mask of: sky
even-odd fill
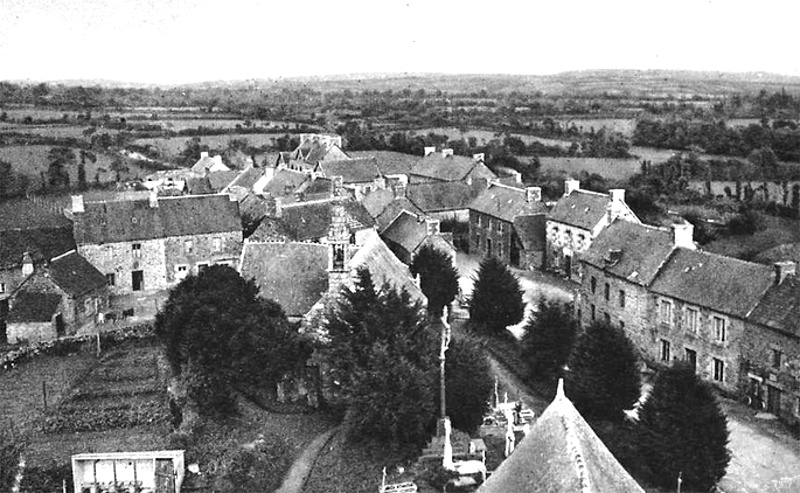
[[[799,4],[792,0],[546,0],[424,0],[0,0],[0,80],[46,81],[72,79],[100,79],[137,83],[175,84],[208,81],[376,73],[492,73],[540,75],[587,69],[653,69],[764,72],[800,76],[798,18]]]

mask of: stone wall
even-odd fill
[[[548,220],[546,226],[546,234],[547,252],[546,256],[547,268],[561,273],[575,280],[579,280],[581,276],[581,268],[579,260],[579,255],[588,249],[593,238],[590,231],[554,221]]]
[[[17,344],[25,342],[34,343],[53,339],[57,338],[57,332],[54,322],[27,322],[25,323],[8,323],[6,330],[8,343],[13,344]]]
[[[191,274],[197,274],[202,266],[212,265],[220,263],[225,263],[235,268],[241,254],[243,242],[241,231],[232,232],[172,237],[164,239],[164,259],[166,274],[166,283],[171,286],[177,283],[185,276]]]
[[[114,274],[114,282],[109,287],[112,294],[116,295],[129,293],[133,292],[133,280],[132,271],[143,271],[143,292],[168,288],[164,240],[160,239],[137,241],[112,243],[100,245],[86,244],[78,246],[78,252],[101,272],[107,275]],[[139,245],[138,250],[134,245]]]
[[[489,252],[487,240],[491,240],[491,255],[507,264],[511,265],[511,243],[515,240],[513,236],[513,224],[473,210],[469,210],[469,243],[470,253],[482,256],[488,256]]]

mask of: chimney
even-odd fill
[[[780,285],[789,276],[796,276],[796,263],[792,261],[781,261],[773,264],[774,271],[775,277],[775,285]]]
[[[444,148],[446,149],[442,149],[441,154],[443,158],[450,157],[454,155],[454,150],[451,148]]]
[[[609,189],[610,202],[608,203],[609,223],[613,222],[616,219],[624,215],[626,208],[624,199],[625,195],[625,189]]]
[[[280,218],[282,214],[281,206],[280,201],[271,195],[268,195],[264,198],[265,214],[267,217],[276,218]]]
[[[426,157],[436,152],[436,147],[434,146],[427,146],[425,147],[424,148],[424,156]]]
[[[625,189],[610,189],[609,192],[612,201],[621,203],[625,201]]]
[[[474,161],[483,163],[485,159],[485,153],[475,153],[477,154],[473,154],[473,159]]]
[[[213,157],[213,159],[214,163],[218,165],[223,165],[222,157],[221,155],[217,155]]]
[[[155,190],[150,190],[149,195],[149,206],[152,208],[157,208],[159,207],[158,202],[158,195],[156,190],[154,189]]]
[[[525,189],[526,195],[526,202],[531,203],[537,202],[541,202],[542,198],[542,192],[541,187],[528,187]]]
[[[564,183],[564,197],[569,196],[573,191],[580,190],[580,180],[568,179]]]
[[[333,196],[336,197],[340,197],[340,198],[344,196],[344,192],[343,177],[339,175],[331,177],[332,182],[333,186]]]
[[[403,184],[398,184],[393,187],[394,197],[395,198],[404,198],[406,195],[406,186]]]
[[[71,197],[72,201],[72,213],[81,213],[85,212],[84,200],[82,195],[74,195]]]
[[[202,151],[201,154],[201,159],[204,159],[209,157],[209,153],[205,151]]]
[[[694,250],[696,247],[693,240],[693,233],[694,225],[687,221],[681,223],[672,224],[674,245],[677,247],[685,248]]]
[[[426,234],[429,236],[433,236],[441,234],[440,224],[440,220],[436,219],[427,218],[425,219],[426,229]]]
[[[29,252],[25,251],[23,255],[22,262],[22,276],[29,276],[33,273],[34,269],[33,262],[29,253]]]

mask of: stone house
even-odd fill
[[[50,260],[47,265],[35,268],[14,293],[11,300],[7,330],[7,338],[10,343],[41,341],[78,333],[93,328],[109,305],[109,294],[106,277],[74,250]]]
[[[406,195],[407,185],[398,184],[390,188],[374,190],[363,198],[361,202],[374,219],[379,232],[384,230],[404,211],[417,215],[424,215],[421,210],[408,199]]]
[[[335,177],[341,177],[343,185],[346,189],[350,190],[353,196],[360,201],[369,193],[373,190],[382,189],[386,188],[386,180],[380,172],[375,158],[364,158],[360,159],[332,160],[320,161],[315,168],[313,174],[318,177],[332,179]]]
[[[541,187],[518,188],[493,182],[475,198],[469,207],[469,243],[470,253],[496,258],[509,265],[520,268],[542,267],[545,253],[542,242],[535,239],[544,237],[545,216],[547,209],[541,198]],[[521,237],[532,240],[523,244]],[[518,221],[521,217],[536,218]]]
[[[627,205],[625,201],[625,191],[621,189],[614,189],[605,194],[581,189],[579,180],[566,180],[564,193],[547,216],[546,231],[547,252],[546,259],[548,269],[559,272],[571,279],[579,281],[581,276],[579,256],[588,249],[595,237],[609,224],[618,218],[639,223],[639,219]]]
[[[472,158],[454,155],[453,149],[442,149],[439,153],[432,147],[426,147],[424,157],[418,160],[409,173],[409,184],[435,182],[458,182],[471,183],[478,180],[492,180],[498,178],[484,163],[484,154],[476,154]]]
[[[433,181],[425,183],[410,184],[406,187],[404,196],[417,208],[427,216],[443,221],[454,221],[467,224],[469,220],[469,208],[475,198],[488,187],[488,182],[484,180],[475,180],[471,184],[461,181]]]
[[[224,164],[222,160],[222,156],[218,155],[210,157],[208,152],[201,152],[201,156],[197,162],[190,168],[193,173],[200,175],[206,175],[210,173],[231,171],[229,167]]]
[[[744,334],[741,344],[742,369],[741,390],[753,407],[773,413],[796,430],[800,430],[800,281],[796,274],[796,264],[792,262],[780,262],[775,264],[775,281],[755,308],[747,317]]]
[[[456,252],[452,242],[452,234],[441,232],[439,220],[427,218],[403,210],[381,234],[381,237],[400,261],[406,264],[410,265],[419,250],[425,245],[430,245],[439,250],[448,254],[452,259],[455,265]]]
[[[301,134],[299,146],[293,152],[283,152],[279,154],[277,161],[279,166],[284,166],[289,169],[309,174],[313,172],[316,167],[320,162],[327,161],[337,161],[351,159],[342,149],[342,137],[338,135],[328,134]]]
[[[74,220],[74,234],[79,253],[106,275],[112,295],[136,295],[133,306],[147,300],[148,295],[153,295],[176,284],[188,275],[198,272],[208,265],[217,264],[235,265],[242,248],[242,227],[237,203],[225,195],[214,195],[159,197],[153,192],[147,200],[131,200],[84,202],[83,196],[73,196],[72,208],[68,212]]]

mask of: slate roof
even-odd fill
[[[363,183],[371,182],[381,176],[375,158],[364,158],[360,159],[331,161],[321,161],[317,166],[316,170],[321,173],[325,178],[332,178],[336,176],[342,176],[344,184]]]
[[[542,214],[528,216],[516,216],[513,221],[514,229],[525,251],[545,251],[546,247],[546,217]]]
[[[419,156],[391,151],[352,151],[348,154],[354,159],[370,158],[375,157],[377,166],[382,175],[387,175],[410,174],[414,166],[423,158]]]
[[[540,493],[644,493],[644,491],[619,463],[564,394],[560,383],[556,397],[536,421],[529,433],[515,450],[478,489],[478,493],[509,493],[513,492]]]
[[[468,157],[452,155],[444,157],[439,153],[435,153],[419,159],[408,174],[430,178],[441,181],[464,181],[469,174],[474,178],[487,178],[492,179],[496,177],[484,164]]]
[[[417,216],[406,211],[402,211],[388,227],[380,233],[382,238],[401,247],[410,254],[414,252],[427,236],[427,226],[423,218]]]
[[[253,278],[259,287],[262,296],[272,299],[280,304],[288,316],[297,317],[304,316],[328,289],[328,245],[312,243],[261,243],[247,242],[244,247],[240,274],[246,279]]]
[[[210,156],[206,155],[202,157],[190,168],[192,172],[200,174],[204,174],[212,167],[218,164],[216,160]],[[230,169],[226,165],[222,164],[225,168]]]
[[[771,267],[706,252],[676,248],[657,275],[650,288],[653,292],[675,298],[722,313],[743,318],[754,309],[759,301],[773,282],[773,271]]]
[[[377,232],[371,231],[362,247],[354,254],[349,263],[350,268],[354,270],[361,267],[366,267],[370,271],[375,286],[379,288],[386,283],[398,290],[405,289],[413,299],[427,305],[427,299],[415,282],[407,265],[400,261],[380,237]]]
[[[151,207],[148,200],[85,203],[85,213],[76,214],[75,229],[75,239],[80,244],[99,244],[152,239],[187,235],[208,234],[241,231],[242,227],[239,214],[238,204],[225,195],[201,195],[197,196],[158,197],[158,207]]]
[[[34,264],[38,264],[76,248],[72,230],[71,223],[67,221],[67,227],[32,229],[22,229],[0,231],[0,269],[13,269],[21,266],[24,253],[28,252]]]
[[[602,231],[593,241],[591,245],[582,255],[582,260],[594,266],[604,270],[618,277],[643,286],[649,286],[669,257],[674,247],[674,239],[672,230],[617,219]],[[621,254],[618,261],[613,263],[609,261],[609,254],[610,250],[619,250]]]
[[[393,200],[383,211],[376,219],[376,225],[378,228],[379,232],[385,230],[391,223],[401,212],[406,211],[415,214],[424,214],[422,210],[415,205],[407,198],[402,197]]]
[[[334,201],[329,200],[314,202],[301,202],[282,208],[280,218],[290,233],[290,238],[295,241],[303,241],[316,240],[326,237],[332,220]],[[351,200],[346,200],[341,202],[346,211],[348,227],[351,232],[373,227],[375,223],[361,203]]]
[[[778,330],[796,337],[800,337],[800,279],[795,275],[790,275],[780,284],[771,286],[747,319],[751,322]]]
[[[239,174],[233,181],[229,183],[229,187],[237,186],[242,187],[250,191],[258,180],[263,176],[263,168],[258,168],[250,167]]]
[[[527,202],[527,197],[526,190],[499,185],[492,185],[477,196],[471,204],[469,209],[500,219],[509,223],[513,222],[515,217],[526,215],[544,214],[547,210],[545,204],[540,201],[536,202]]]
[[[54,211],[28,200],[21,199],[15,200],[0,200],[0,231],[33,229],[56,228],[67,228],[71,227],[71,222],[60,212]]]
[[[386,207],[394,200],[395,194],[393,190],[389,189],[377,189],[368,193],[361,201],[361,202],[370,214],[374,218],[381,214]]]
[[[229,170],[227,171],[217,171],[209,173],[207,177],[212,190],[218,192],[222,190],[233,182],[238,177],[240,172],[235,170]]]
[[[462,182],[431,182],[427,183],[410,184],[406,189],[406,197],[422,211],[427,213],[443,211],[465,210],[485,187],[477,184],[472,185]]]
[[[13,304],[8,313],[7,320],[10,323],[39,322],[50,322],[53,316],[58,310],[61,298],[58,294],[21,291],[15,296]]]
[[[187,189],[188,193],[193,195],[210,194],[214,193],[209,180],[207,177],[190,177],[187,181]]]
[[[51,261],[47,269],[51,278],[54,283],[71,296],[76,297],[103,287],[107,282],[106,277],[83,257],[76,252],[71,252]]]
[[[273,177],[266,185],[263,192],[265,194],[269,194],[275,197],[281,197],[292,194],[306,181],[310,179],[308,175],[301,172],[285,169],[278,169],[275,173]]]
[[[555,221],[587,230],[592,230],[598,223],[606,213],[607,206],[612,199],[609,195],[580,189],[574,191],[567,196],[558,200],[549,214],[549,219]]]

